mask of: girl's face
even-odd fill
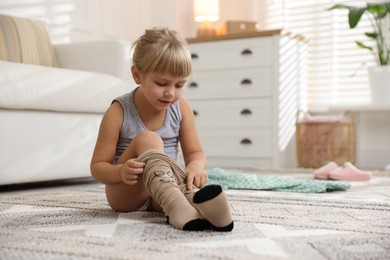
[[[187,78],[185,77],[175,77],[169,74],[154,72],[152,72],[145,75],[140,75],[139,80],[140,88],[142,91],[146,100],[158,111],[162,111],[166,109],[171,105],[176,102],[182,97],[184,88]]]

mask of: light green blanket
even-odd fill
[[[220,168],[214,168],[209,170],[208,171],[208,184],[219,184],[225,189],[239,189],[262,190],[307,193],[320,193],[334,191],[343,191],[348,190],[351,186],[350,182],[342,181],[336,181],[310,180],[297,179],[289,177],[262,175],[247,173],[239,173],[228,172]]]

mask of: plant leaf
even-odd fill
[[[367,9],[367,7],[357,7],[346,5],[340,4],[336,4],[334,5],[327,9],[325,9],[329,11],[339,9],[346,9],[349,11],[348,15],[348,19],[350,28],[352,28],[356,27],[360,20],[363,14]]]
[[[355,41],[356,44],[360,47],[364,49],[369,49],[367,50],[373,51],[373,48],[364,44],[363,43],[359,41]]]
[[[386,9],[388,14],[389,12],[390,14],[390,1],[389,3],[385,3]]]
[[[348,16],[349,20],[349,24],[350,28],[355,28],[359,22],[363,14],[367,9],[366,7],[360,8],[354,7],[350,7],[349,10],[349,14]]]
[[[371,13],[373,14],[380,19],[384,18],[386,16],[387,12],[387,8],[385,4],[373,4],[367,3],[367,10]]]
[[[375,32],[371,33],[366,32],[365,35],[370,38],[375,39],[377,38],[379,34]]]
[[[341,4],[336,4],[331,7],[326,9],[328,11],[339,9],[348,9],[352,6],[349,6]]]
[[[383,49],[379,51],[379,59],[380,63],[382,66],[387,65],[388,61],[388,59],[386,55],[387,54]]]

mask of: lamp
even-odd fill
[[[219,0],[193,0],[194,20],[201,23],[197,31],[197,37],[204,37],[216,35],[216,31],[211,22],[215,22],[215,21],[219,20]]]

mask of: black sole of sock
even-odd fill
[[[196,219],[191,221],[190,221],[184,225],[183,230],[188,231],[199,231],[208,230],[212,228],[212,225],[207,220],[203,219]],[[170,224],[168,215],[166,220],[167,224]]]
[[[197,219],[190,221],[183,226],[183,230],[186,231],[201,231],[211,229],[211,225],[207,220],[203,219]]]
[[[198,204],[201,203],[208,201],[218,196],[223,190],[221,186],[219,185],[208,185],[196,192],[193,198],[193,202]]]
[[[230,224],[224,227],[217,227],[213,225],[212,224],[212,229],[213,231],[222,232],[229,232],[233,230],[234,226],[234,222],[231,222]]]

